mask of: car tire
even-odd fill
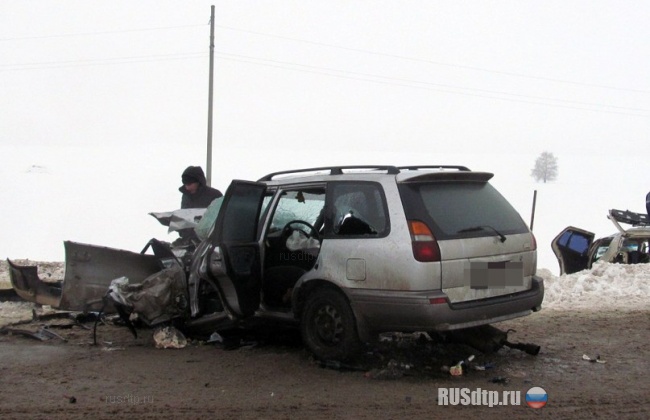
[[[361,352],[362,344],[358,335],[355,318],[347,299],[340,293],[334,290],[320,289],[311,293],[306,302],[301,321],[301,332],[303,340],[308,349],[318,358],[322,360],[348,361],[353,359]]]

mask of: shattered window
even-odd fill
[[[325,192],[324,188],[313,188],[311,189],[303,189],[283,191],[280,198],[273,217],[271,225],[271,231],[281,230],[288,222],[295,220],[302,220],[314,226],[324,206],[325,200]]]
[[[333,193],[333,207],[330,211],[333,225],[333,234],[338,235],[360,235],[379,236],[387,233],[388,225],[385,203],[380,184],[366,182],[342,183],[333,183],[332,189]]]

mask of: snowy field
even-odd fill
[[[68,240],[140,252],[149,239],[174,240],[177,234],[171,234],[147,213],[176,210],[180,204],[180,174],[187,164],[199,164],[188,155],[181,163],[165,166],[163,156],[154,150],[134,149],[126,156],[108,147],[89,150],[74,148],[38,148],[0,145],[0,176],[5,182],[0,183],[0,195],[4,197],[0,222],[0,258],[21,258],[42,261],[64,261],[63,241]],[[537,239],[539,269],[544,268],[557,275],[560,269],[550,246],[552,239],[565,227],[571,225],[592,231],[599,237],[615,233],[615,228],[605,216],[610,208],[644,212],[645,195],[650,187],[642,177],[631,177],[622,184],[620,178],[604,172],[603,167],[617,165],[640,168],[646,166],[642,155],[624,157],[588,155],[558,154],[559,176],[556,181],[545,184],[536,182],[529,176],[537,154],[507,156],[466,154],[446,154],[372,153],[343,155],[332,153],[307,154],[299,162],[290,159],[274,161],[250,157],[250,152],[233,149],[226,165],[216,168],[213,185],[224,192],[233,178],[255,180],[270,172],[290,169],[331,165],[393,164],[397,165],[428,164],[466,165],[472,170],[494,172],[492,182],[513,205],[530,226],[535,190],[537,194],[533,231]],[[278,150],[278,155],[289,156],[291,151]],[[71,162],[68,156],[77,156]]]

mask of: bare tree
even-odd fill
[[[545,183],[548,181],[552,181],[556,179],[558,175],[558,165],[557,158],[550,152],[545,151],[535,160],[535,165],[531,172],[531,176],[537,181],[542,181]]]

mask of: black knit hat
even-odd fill
[[[183,175],[182,177],[182,181],[183,185],[187,185],[193,183],[198,183],[199,181],[197,178],[191,175]]]

